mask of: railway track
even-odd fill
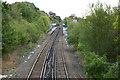
[[[62,27],[58,27],[51,36],[48,40],[44,45],[44,46],[37,57],[28,75],[27,80],[32,80],[32,78],[40,78],[40,80],[44,80],[46,78],[53,79],[62,78],[69,79],[68,76],[67,70],[64,57],[64,53],[62,49],[63,49],[63,42],[62,37],[63,31]]]
[[[55,65],[53,66],[55,66],[54,70],[55,74],[55,78],[62,78],[66,80],[69,80],[68,73],[65,60],[64,57],[64,52],[63,48],[64,50],[63,45],[63,31],[61,28],[60,35],[58,37],[56,41],[57,43],[55,49],[56,47],[55,61]]]
[[[54,41],[49,54],[46,59],[46,61],[44,65],[42,74],[41,75],[41,79],[44,80],[45,78],[49,78],[50,79],[51,77],[51,80],[54,79],[60,78],[69,79],[68,76],[68,75],[65,62],[63,52],[62,48],[63,50],[63,43],[62,36],[63,32],[61,31],[63,31],[61,27],[60,29],[57,35],[56,34],[56,39]]]
[[[54,36],[58,33],[59,29],[56,29],[53,34],[52,34],[48,40],[49,41],[46,41],[43,47],[37,57],[32,67],[31,68],[31,69],[27,77],[27,80],[29,80],[33,78],[40,78],[40,73],[41,75],[42,66],[44,61],[45,55],[46,57],[49,50],[49,48],[52,44],[52,42],[55,37]]]

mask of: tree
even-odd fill
[[[51,11],[49,13],[50,19],[52,22],[53,23],[61,22],[61,17],[56,15],[56,14]]]
[[[49,17],[47,16],[41,16],[38,20],[37,22],[39,22],[40,27],[43,32],[46,32],[49,27],[50,21]]]
[[[7,2],[2,2],[2,14],[3,12],[2,19],[2,48],[3,54],[6,53],[7,53],[14,50],[15,49],[20,45],[28,45],[30,43],[35,43],[39,40],[38,39],[42,37],[41,35],[45,33],[47,30],[50,23],[49,16],[48,16],[44,13],[40,11],[39,10],[33,3],[25,2],[16,2],[12,4],[8,4]]]

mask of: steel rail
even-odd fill
[[[53,47],[57,36],[58,36],[59,30],[58,31],[54,38],[52,42],[52,46],[51,44],[49,51],[48,49],[48,55],[45,57],[42,69],[40,77],[41,80],[44,80],[45,77],[46,79],[45,74],[47,66],[47,62],[49,57],[50,57],[50,52],[51,54],[50,50],[51,51]],[[54,50],[53,49],[53,51],[54,51]]]
[[[44,44],[38,55],[33,64],[31,69],[30,70],[29,74],[28,72],[27,80],[29,80],[32,73],[37,63],[40,56],[45,48],[49,42],[49,39],[50,41],[55,33],[54,31],[54,34],[50,35],[52,36],[50,37],[49,38]]]
[[[62,61],[63,63],[64,70],[66,78],[66,80],[70,80],[69,79],[68,75],[69,77],[66,64],[64,56],[64,53],[62,47],[63,49],[63,38],[62,33],[63,35],[63,30],[62,28],[59,36],[60,38],[62,35],[62,40],[60,42],[58,39],[58,43],[59,45],[60,44],[62,48],[60,48]],[[60,68],[58,66],[60,65],[56,66],[58,64],[56,62],[58,61],[55,61],[55,80],[57,79],[57,74],[58,76],[57,71],[57,67]],[[58,46],[57,44],[57,49],[58,47]],[[62,43],[62,44],[61,45],[61,43]]]

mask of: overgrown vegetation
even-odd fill
[[[69,44],[74,45],[75,48],[80,51],[81,55],[83,55],[85,62],[85,70],[88,77],[99,78],[117,78],[118,76],[118,70],[117,55],[120,51],[119,46],[120,38],[119,34],[118,34],[120,30],[118,24],[118,7],[114,7],[112,10],[110,6],[104,5],[102,3],[98,2],[97,4],[92,4],[90,7],[90,14],[85,16],[86,17],[81,18],[77,18],[78,22],[76,22],[76,23],[71,20],[73,20],[73,16],[72,16],[65,18],[64,22],[68,25],[68,40]]]
[[[52,23],[56,23],[61,22],[61,17],[56,15],[56,14],[51,11],[49,13],[50,19]]]
[[[12,4],[10,4],[6,2],[1,2],[2,10],[2,50],[3,56],[6,52],[7,53],[15,49],[20,45],[29,45],[29,43],[36,43],[39,39],[39,38],[43,37],[43,35],[47,30],[48,29],[51,22],[51,18],[48,14],[43,11],[40,11],[39,8],[36,7],[33,3],[25,2],[16,2]]]

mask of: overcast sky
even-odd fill
[[[12,3],[17,2],[26,1],[34,3],[36,6],[37,7],[41,10],[43,10],[48,13],[50,11],[54,12],[55,13],[59,16],[61,16],[62,20],[64,17],[71,16],[69,15],[74,14],[79,17],[80,17],[84,16],[87,10],[89,9],[88,6],[90,3],[96,3],[98,0],[1,0],[3,1],[7,1],[8,3]],[[104,4],[107,4],[113,6],[117,6],[118,4],[118,0],[99,0],[101,2]]]

